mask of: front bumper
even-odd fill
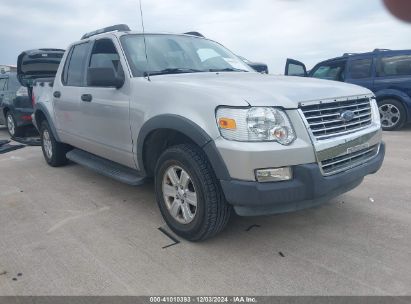
[[[281,213],[299,210],[319,205],[358,186],[366,175],[377,172],[381,167],[385,154],[385,144],[381,143],[378,154],[370,160],[360,165],[346,171],[330,176],[323,176],[317,163],[293,166],[293,180],[289,181],[266,183],[260,183],[253,181],[230,180],[230,181],[221,180],[221,185],[227,201],[232,204],[237,214],[244,216],[250,216]]]

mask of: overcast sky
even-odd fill
[[[369,51],[375,48],[411,49],[411,25],[397,20],[388,13],[380,0],[197,0],[142,0],[146,32],[182,32],[196,30],[208,37],[221,43],[233,51],[253,61],[261,61],[268,64],[271,72],[275,74],[283,73],[286,58],[290,57],[304,61],[309,69],[319,61],[340,55],[346,52],[360,52]],[[63,0],[0,0],[0,64],[16,64],[17,55],[23,50],[44,47],[65,48],[72,42],[77,40],[86,32],[118,23],[126,23],[134,30],[141,31],[141,23],[137,0]]]

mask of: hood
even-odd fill
[[[159,86],[163,81],[165,86],[178,87],[185,86],[198,91],[203,90],[209,95],[217,95],[221,100],[228,99],[237,99],[239,103],[245,101],[252,106],[277,106],[289,109],[298,107],[301,102],[311,101],[372,94],[368,89],[355,85],[341,82],[302,77],[282,76],[267,75],[251,72],[247,73],[243,72],[223,72],[219,73],[201,73],[179,74],[151,76],[151,81]]]

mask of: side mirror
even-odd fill
[[[125,81],[124,74],[120,73],[122,75],[116,76],[113,68],[88,68],[87,78],[87,82],[88,86],[97,87],[114,87],[118,89],[123,86]]]

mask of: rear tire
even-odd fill
[[[378,104],[381,121],[382,129],[386,131],[390,131],[397,130],[401,129],[404,125],[406,121],[406,111],[403,105],[400,101],[393,99],[385,99],[377,103]]]
[[[212,168],[202,150],[193,145],[187,144],[182,144],[170,148],[163,152],[158,161],[155,171],[155,187],[157,202],[163,217],[171,230],[179,236],[190,241],[200,241],[212,237],[224,229],[228,222],[231,212],[231,206],[226,202],[218,180],[217,179]]]
[[[43,120],[41,124],[40,132],[41,144],[44,157],[46,161],[49,165],[53,167],[57,167],[64,166],[68,161],[66,154],[69,150],[69,146],[65,144],[56,141],[56,140],[47,121]]]
[[[11,137],[12,138],[17,137],[21,137],[23,134],[24,136],[24,127],[21,127],[17,126],[16,120],[14,116],[11,111],[7,111],[6,114],[6,124],[8,132]]]

